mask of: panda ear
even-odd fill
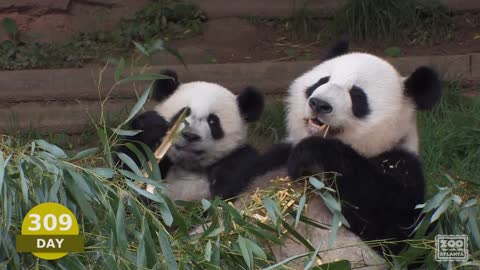
[[[349,42],[347,37],[343,37],[337,41],[328,51],[326,55],[324,56],[323,61],[329,60],[334,58],[348,53],[349,51]]]
[[[432,108],[439,100],[441,96],[442,92],[441,86],[441,82],[436,72],[432,69],[428,67],[423,66],[418,68],[406,79],[404,83],[405,87],[405,95],[412,98],[415,102],[417,110],[428,110]]]
[[[163,75],[170,77],[169,79],[160,79],[155,81],[153,85],[153,91],[152,95],[153,99],[159,102],[160,102],[167,98],[178,88],[179,84],[178,77],[175,71],[169,70],[165,70],[160,73]]]
[[[246,122],[252,122],[257,121],[260,117],[263,111],[264,107],[264,99],[263,94],[253,87],[246,87],[237,97],[237,101],[240,111],[243,118]]]

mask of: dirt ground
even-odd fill
[[[311,33],[306,37],[300,38],[277,21],[271,20],[261,20],[253,23],[246,19],[224,21],[220,20],[216,23],[222,27],[211,25],[215,33],[210,34],[208,22],[202,36],[184,40],[173,41],[172,45],[184,53],[187,62],[198,64],[203,63],[226,63],[245,62],[278,61],[313,60],[318,59],[323,55],[325,48],[335,40]],[[382,56],[386,56],[385,49],[391,47],[398,47],[401,51],[401,56],[461,54],[480,52],[480,13],[467,13],[453,17],[455,28],[444,37],[435,37],[439,42],[422,44],[417,39],[392,42],[380,42],[376,41],[352,42],[351,46],[353,50],[370,52]],[[218,39],[224,40],[219,43]]]

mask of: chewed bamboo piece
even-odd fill
[[[188,122],[185,121],[187,114],[188,110],[184,110],[175,123],[167,132],[162,142],[159,147],[155,150],[154,155],[158,164],[161,161],[173,144],[173,142],[179,132],[188,126]],[[148,184],[144,187],[146,191],[153,194],[156,187]],[[142,172],[144,177],[148,177],[148,175],[144,169]],[[147,165],[147,166],[151,167],[152,165],[150,160]]]

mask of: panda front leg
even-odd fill
[[[289,158],[288,165],[289,176],[293,179],[324,172],[337,172],[335,187],[342,201],[342,212],[351,225],[350,229],[365,240],[372,240],[392,238],[397,239],[406,239],[412,228],[418,216],[418,211],[414,209],[415,205],[423,202],[424,182],[419,163],[415,156],[401,151],[395,151],[387,152],[373,159],[368,159],[362,156],[349,146],[338,140],[315,137],[311,137],[301,141],[293,150]],[[395,163],[402,161],[404,168],[399,170],[387,170],[379,164],[386,160]],[[391,248],[396,252],[401,248],[396,246]]]

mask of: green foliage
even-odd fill
[[[398,47],[390,47],[386,49],[385,48],[384,52],[386,56],[391,57],[400,57],[402,53],[401,49]]]
[[[199,34],[201,30],[201,24],[204,19],[203,13],[190,3],[172,0],[162,0],[148,5],[136,13],[132,19],[124,19],[111,31],[102,32],[80,33],[75,34],[72,39],[62,44],[48,43],[25,43],[13,38],[0,43],[0,69],[56,68],[80,66],[87,62],[104,59],[109,56],[115,56],[128,53],[133,47],[132,41],[147,43],[152,43],[161,37],[165,40],[179,39]],[[3,25],[12,36],[18,37],[15,21],[11,20],[3,20]],[[161,47],[168,51],[170,48],[162,42]]]
[[[319,17],[308,9],[308,1],[304,1],[302,7],[294,10],[291,17],[285,21],[285,29],[292,32],[296,38],[309,38],[313,37],[318,38],[319,33],[321,30],[322,23]]]
[[[435,185],[444,185],[449,184],[443,176],[445,174],[450,175],[455,181],[460,183],[457,189],[463,193],[468,193],[472,194],[480,192],[480,117],[480,97],[467,97],[462,94],[461,86],[457,83],[447,83],[444,87],[444,93],[440,103],[432,111],[419,114],[420,139],[420,144],[421,156],[424,162],[428,186],[429,195],[436,190]]]
[[[251,126],[248,133],[248,139],[250,143],[255,146],[261,148],[266,146],[279,141],[285,137],[286,133],[285,125],[284,121],[285,117],[285,109],[283,103],[283,101],[277,98],[267,101],[264,112],[261,117],[260,120]]]
[[[7,17],[2,20],[2,24],[5,30],[10,36],[12,39],[16,40],[17,38],[18,31],[18,27],[15,21],[15,20],[12,19],[8,17]]]
[[[416,207],[422,209],[423,217],[417,226],[415,235],[410,242],[410,247],[406,249],[397,257],[393,258],[392,263],[396,268],[405,268],[409,263],[422,262],[422,269],[449,269],[459,267],[466,267],[460,269],[476,269],[473,265],[480,266],[480,231],[479,227],[480,213],[480,206],[477,201],[477,199],[471,198],[464,200],[455,192],[456,185],[453,181],[450,187],[437,187],[438,192],[429,200],[425,203]],[[443,235],[460,235],[464,234],[468,236],[468,248],[470,256],[468,262],[438,262],[434,260],[435,256],[435,247],[433,240],[438,234]],[[447,179],[450,176],[446,175]],[[472,268],[467,267],[472,266]]]
[[[331,22],[330,27],[335,34],[347,34],[352,37],[359,40],[400,40],[407,39],[414,43],[426,43],[439,42],[448,39],[453,28],[451,17],[441,5],[438,1],[432,0],[425,1],[415,0],[395,1],[397,0],[349,0],[342,8],[335,12],[333,21]]]

